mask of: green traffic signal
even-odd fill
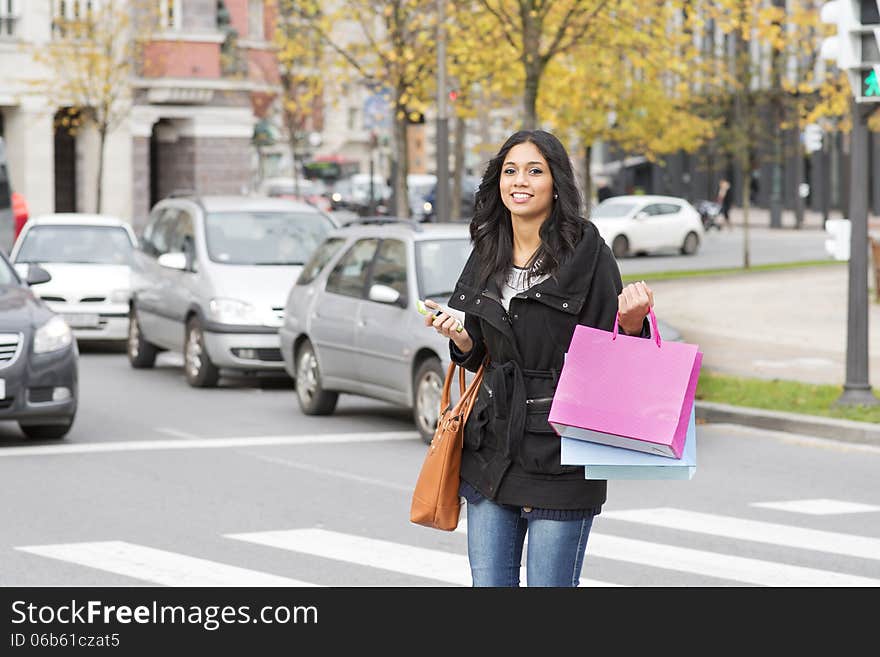
[[[878,80],[877,70],[876,68],[869,71],[864,72],[863,76],[862,93],[863,97],[880,97],[880,80]]]

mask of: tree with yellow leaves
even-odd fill
[[[321,109],[325,83],[321,73],[323,56],[322,46],[318,34],[294,8],[295,0],[280,0],[279,11],[274,38],[281,90],[282,115],[293,166],[294,194],[299,196],[298,154],[307,135],[311,120]]]
[[[370,0],[347,0],[343,2],[329,3],[306,0],[282,6],[282,14],[292,12],[317,38],[324,47],[328,64],[336,71],[347,71],[351,80],[375,92],[386,90],[390,92],[396,165],[393,181],[396,214],[402,218],[410,215],[406,180],[408,169],[408,126],[413,118],[423,113],[429,103],[436,63],[436,2],[427,0],[392,0],[385,2]]]
[[[718,121],[697,115],[694,111],[696,93],[689,81],[694,69],[699,64],[690,35],[682,29],[681,2],[658,3],[651,0],[630,0],[616,5],[614,13],[602,19],[609,22],[609,29],[600,40],[584,40],[565,56],[549,65],[538,105],[541,115],[560,133],[573,136],[585,149],[584,197],[588,204],[592,195],[592,183],[590,175],[591,146],[597,140],[613,143],[623,151],[636,152],[652,161],[657,161],[662,155],[682,151],[693,151],[711,137]]]
[[[86,123],[94,127],[98,135],[96,191],[96,212],[101,213],[105,142],[107,137],[125,120],[131,108],[130,79],[138,62],[141,50],[133,29],[133,20],[138,10],[144,11],[137,0],[125,2],[109,0],[101,3],[88,3],[84,12],[72,18],[57,16],[52,27],[52,38],[48,43],[29,47],[35,62],[45,70],[45,75],[28,81],[30,92],[46,98],[50,107],[67,107],[72,108],[61,116],[62,127],[72,132]]]
[[[506,79],[508,85],[515,84],[521,86],[522,112],[522,128],[533,129],[538,126],[538,100],[545,74],[554,60],[576,49],[583,43],[599,39],[615,28],[611,21],[615,9],[622,1],[602,0],[479,0],[475,3],[479,11],[490,18],[493,28],[490,33],[497,38],[493,48],[492,42],[481,44],[493,50],[497,61],[508,64]]]

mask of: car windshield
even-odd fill
[[[14,271],[5,258],[0,257],[0,285],[14,285],[18,283],[18,280]]]
[[[107,265],[132,265],[134,247],[125,228],[110,226],[66,225],[34,225],[26,232],[16,258],[16,263],[73,263]]]
[[[436,299],[450,296],[454,290],[455,285],[470,254],[471,250],[470,240],[466,238],[460,239],[442,239],[420,241],[416,243],[416,261],[419,292],[421,299]]]
[[[333,227],[331,220],[322,214],[301,212],[254,211],[250,212],[223,212],[211,213],[206,216],[206,240],[209,257],[213,261],[225,264],[248,265],[301,265],[309,258],[316,247]]]
[[[628,216],[637,205],[633,203],[623,202],[602,202],[591,213],[592,218],[606,219],[617,218]]]

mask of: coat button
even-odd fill
[[[481,300],[479,299],[477,299],[475,303],[478,304],[480,304]]]
[[[563,303],[562,306],[563,308],[567,308],[568,307],[568,303]]]
[[[541,293],[539,292],[535,294],[536,299],[541,297]]]
[[[460,299],[463,300],[465,300],[465,295],[460,295]]]
[[[527,507],[523,507],[523,511],[527,513],[531,512],[533,510],[532,507],[526,506]]]

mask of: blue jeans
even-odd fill
[[[528,541],[526,579],[529,587],[577,587],[580,578],[587,541],[594,516],[573,520],[524,519],[520,507],[496,504],[486,498],[475,503],[467,502],[468,554],[474,587],[519,587],[522,555],[525,537],[528,532]]]

